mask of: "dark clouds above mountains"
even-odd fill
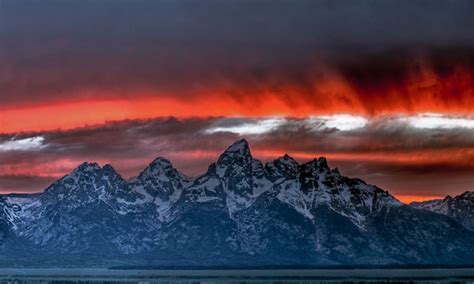
[[[470,1],[288,1],[209,1],[49,1],[2,1],[0,11],[1,107],[6,108],[11,105],[45,103],[53,101],[127,97],[147,92],[155,96],[184,97],[215,90],[239,97],[255,92],[295,90],[310,97],[315,96],[315,86],[319,80],[340,76],[362,96],[373,96],[374,91],[395,85],[399,90],[421,68],[427,68],[443,78],[461,67],[472,78],[474,35],[474,3]]]

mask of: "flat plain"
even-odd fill
[[[474,268],[438,269],[317,269],[295,270],[128,270],[93,268],[82,269],[76,268],[39,269],[31,268],[20,269],[6,268],[0,270],[0,283],[49,283],[70,282],[93,283],[203,283],[269,283],[273,282],[284,283],[329,283],[364,282],[385,282],[438,283],[454,282],[463,283],[474,283]]]

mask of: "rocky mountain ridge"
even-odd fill
[[[466,191],[464,193],[454,197],[449,196],[449,195],[442,199],[431,200],[422,202],[414,202],[409,204],[415,208],[428,210],[434,212],[448,216],[452,218],[460,223],[468,229],[474,232],[474,191]]]
[[[7,195],[0,197],[0,252],[0,266],[59,266],[164,265],[326,265],[350,264],[469,264],[474,258],[474,234],[449,217],[404,205],[386,191],[357,179],[342,176],[337,169],[330,169],[325,158],[320,158],[301,164],[287,155],[265,164],[252,157],[247,141],[239,140],[230,146],[206,172],[194,180],[178,172],[166,158],[157,158],[136,178],[126,182],[109,164],[102,167],[94,163],[84,163],[68,175],[55,182],[42,193],[31,195]]]

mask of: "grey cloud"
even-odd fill
[[[64,174],[83,161],[97,161],[101,163],[111,163],[125,178],[137,175],[154,157],[163,156],[169,158],[178,169],[189,175],[197,175],[203,173],[211,162],[215,161],[220,153],[234,141],[242,137],[248,139],[255,156],[265,161],[273,159],[285,153],[295,156],[301,163],[310,159],[311,155],[328,155],[331,166],[339,168],[343,174],[360,177],[396,193],[423,192],[441,192],[446,189],[448,181],[453,181],[453,185],[448,191],[455,193],[458,187],[464,190],[474,182],[472,175],[474,171],[474,132],[468,129],[428,129],[422,130],[411,127],[405,123],[395,123],[393,119],[381,119],[370,122],[365,127],[348,131],[321,128],[317,132],[300,119],[286,118],[286,122],[270,132],[256,135],[243,135],[227,132],[208,133],[205,131],[217,125],[235,126],[244,123],[259,121],[258,119],[232,118],[182,119],[164,118],[153,120],[114,122],[101,126],[65,131],[53,131],[42,133],[27,133],[15,137],[19,139],[41,135],[48,146],[34,151],[12,151],[0,152],[0,176],[5,176],[0,184],[0,189],[10,188],[14,185],[13,178],[5,179],[6,176],[14,176],[17,169],[28,171],[29,166],[35,171],[29,175],[36,176],[42,171],[43,176]],[[19,192],[35,188],[39,191],[43,189],[44,179],[37,180],[33,178],[17,184]],[[418,153],[424,156],[416,162],[392,160],[390,154],[394,157],[401,155],[417,157]],[[367,159],[369,155],[387,156],[388,158],[380,160]],[[430,188],[423,188],[422,180],[427,180]],[[12,138],[5,135],[0,138],[1,142]],[[446,152],[454,155],[441,157]],[[438,187],[434,180],[440,181]],[[346,159],[337,156],[346,155]],[[20,175],[28,175],[26,171]],[[300,152],[306,156],[300,157]]]

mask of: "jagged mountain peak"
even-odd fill
[[[207,173],[188,183],[166,158],[158,157],[136,178],[127,182],[120,177],[110,165],[99,166],[95,163],[83,163],[72,173],[52,185],[53,190],[29,197],[0,196],[0,202],[5,204],[0,223],[14,242],[18,236],[25,245],[24,255],[11,255],[0,249],[6,259],[23,259],[36,251],[38,256],[61,255],[60,262],[69,261],[75,263],[77,253],[89,253],[110,266],[110,262],[121,260],[128,264],[135,256],[138,264],[142,260],[173,265],[189,258],[194,263],[235,265],[243,259],[248,262],[276,264],[299,263],[303,265],[389,263],[430,263],[470,261],[474,253],[471,245],[474,241],[473,234],[448,217],[403,205],[388,193],[359,179],[344,177],[335,169],[330,169],[324,157],[301,164],[289,156],[285,155],[263,166],[260,161],[252,158],[246,140],[239,140],[228,148],[216,163],[211,164]],[[454,208],[474,208],[466,203],[457,203],[463,206]],[[473,215],[464,215],[467,226]],[[463,200],[468,200],[472,193],[465,193]],[[82,258],[79,266],[85,265]]]
[[[65,177],[78,177],[84,175],[89,176],[104,175],[115,176],[119,176],[118,172],[109,164],[105,164],[102,168],[98,163],[94,162],[84,162],[71,171],[72,172]]]
[[[285,156],[280,157],[273,161],[267,163],[265,166],[271,178],[271,179],[275,180],[284,176],[291,178],[296,178],[297,174],[298,176],[300,166],[298,162],[287,154],[283,155]]]
[[[331,170],[329,166],[325,157],[319,157],[319,158],[311,160],[312,161],[307,162],[302,165],[303,171],[308,172],[317,173],[330,172]]]
[[[181,178],[185,179],[185,176],[179,172],[176,168],[174,168],[170,160],[163,157],[158,157],[151,162],[140,174],[136,179],[152,179],[156,178],[158,179],[162,178],[166,179],[171,178]]]
[[[244,139],[239,139],[241,140],[238,140],[232,144],[223,152],[219,158],[219,159],[218,163],[223,160],[227,158],[240,157],[247,157],[252,158],[248,142]]]
[[[284,154],[284,156],[278,158],[274,161],[279,163],[290,167],[295,168],[299,166],[299,163],[293,158],[287,154]]]
[[[426,208],[435,206],[438,207],[444,204],[447,204],[455,202],[467,200],[472,200],[474,203],[474,191],[466,191],[461,194],[454,196],[448,195],[445,197],[441,199],[435,199],[418,202],[414,202],[410,203],[411,206],[418,207],[423,207],[425,210]]]
[[[171,161],[164,157],[160,156],[156,158],[150,163],[150,165],[162,167],[172,167],[172,165]]]
[[[450,203],[457,202],[461,202],[466,203],[466,202],[474,204],[474,191],[465,191],[463,193],[453,197],[449,195],[444,198],[443,201],[446,202]]]
[[[100,177],[105,176],[112,178],[118,177],[121,178],[120,176],[110,164],[107,164],[102,167],[96,162],[84,162],[75,168],[68,174],[61,179],[56,182],[59,182],[68,180],[72,180],[76,181],[80,179],[88,179],[93,180]]]
[[[249,147],[248,143],[244,138],[235,142],[226,149],[220,156],[216,164],[216,172],[219,177],[230,176],[239,177],[250,176],[253,171],[255,167],[255,161],[252,156]]]
[[[112,165],[108,164],[106,164],[101,168],[105,171],[110,172],[116,172]]]
[[[474,191],[467,191],[463,193],[454,197],[448,195],[443,199],[437,199],[420,202],[413,202],[409,205],[415,208],[428,210],[434,212],[448,216],[454,219],[463,225],[468,229],[474,231]]]
[[[457,197],[461,198],[465,198],[474,199],[474,191],[465,191],[464,193]]]
[[[73,172],[79,173],[86,172],[91,172],[96,171],[101,169],[97,162],[85,162],[81,164],[74,169]]]
[[[141,175],[148,174],[159,173],[163,173],[170,170],[174,170],[173,165],[168,159],[161,157],[159,157],[155,159],[145,168]]]
[[[138,203],[152,203],[156,205],[157,209],[160,213],[160,218],[163,218],[163,210],[168,210],[179,197],[183,189],[188,184],[189,179],[175,168],[169,160],[163,157],[158,157],[151,162],[140,174],[139,176],[129,181],[128,187],[131,192],[138,194]]]
[[[337,176],[341,175],[339,170],[336,166],[336,168],[333,168],[331,171],[331,172],[333,175],[337,175]]]
[[[105,175],[113,176],[117,176],[121,177],[121,175],[117,172],[113,166],[109,164],[105,164],[102,168],[102,172],[103,171]]]
[[[239,152],[240,154],[244,154],[249,153],[249,145],[247,140],[245,139],[239,139],[233,143],[227,148],[226,152]]]
[[[112,195],[120,194],[123,193],[126,187],[126,182],[115,170],[111,165],[107,164],[102,167],[97,163],[86,162],[81,164],[67,175],[55,182],[46,189],[44,197],[48,199],[59,200],[80,200],[85,203],[94,202],[98,202],[99,199],[113,199]],[[80,203],[79,203],[72,207],[80,206]]]

